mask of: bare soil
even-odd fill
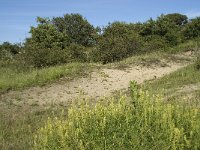
[[[115,68],[107,67],[97,70],[95,70],[87,77],[76,78],[71,81],[61,81],[40,87],[33,87],[20,91],[11,91],[2,95],[1,94],[1,98],[0,105],[6,105],[6,103],[10,103],[15,105],[21,107],[25,105],[32,106],[40,106],[42,107],[50,105],[59,104],[63,104],[67,103],[72,100],[80,97],[84,97],[97,98],[111,96],[113,92],[118,91],[123,91],[128,89],[129,83],[130,81],[134,80],[141,83],[147,80],[154,80],[188,65],[191,62],[185,61],[173,61],[168,58],[159,62],[166,65],[151,64],[150,66],[136,65],[132,65],[127,68],[121,69],[120,70]],[[178,57],[190,57],[187,53],[185,54]]]

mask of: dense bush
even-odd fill
[[[184,37],[187,39],[192,39],[200,37],[200,17],[197,17],[197,18],[190,20],[191,21],[187,24],[186,25],[183,31]]]
[[[21,45],[19,44],[12,44],[8,42],[3,42],[5,43],[0,44],[0,60],[4,60],[13,59],[11,58],[15,57],[15,55],[21,52]]]
[[[114,100],[108,101],[108,104],[97,103],[93,106],[89,105],[86,103],[82,103],[71,108],[68,112],[67,120],[66,118],[58,119],[49,119],[44,128],[39,129],[39,130],[35,136],[34,145],[34,149],[89,149],[149,149],[192,149],[196,150],[200,148],[200,113],[198,109],[181,106],[180,105],[164,104],[161,97],[155,96],[151,96],[146,92],[139,90],[135,83],[132,81],[131,86],[132,95],[129,102],[126,97],[121,97],[118,102],[114,102]]]
[[[84,62],[87,60],[87,51],[85,46],[91,46],[95,44],[95,38],[98,36],[95,36],[96,30],[93,26],[88,23],[87,20],[83,19],[81,15],[75,14],[68,14],[61,18],[62,17],[53,18],[53,20],[38,17],[37,21],[39,26],[31,28],[30,32],[32,36],[26,40],[25,47],[26,54],[25,55],[28,63],[36,67],[42,67],[77,61]]]
[[[103,33],[99,39],[98,46],[95,50],[93,55],[97,56],[92,58],[95,58],[94,61],[99,61],[105,63],[107,63],[122,60],[122,59],[133,55],[133,54],[140,53],[142,42],[139,36],[135,31],[128,28],[130,26],[126,24],[119,22],[114,22],[113,24],[109,24],[108,26],[104,28]]]
[[[96,44],[97,32],[96,28],[95,28],[84,18],[79,14],[66,14],[62,17],[54,17],[52,20],[53,25],[54,25],[59,32],[67,34],[69,38],[70,42],[70,43],[85,46],[92,46]]]
[[[67,63],[71,61],[70,60],[68,54],[68,49],[62,49],[59,47],[54,46],[56,47],[47,48],[39,47],[33,46],[35,47],[29,46],[31,47],[26,47],[26,55],[27,57],[25,58],[27,63],[34,66],[35,67],[44,67],[51,66],[59,64]]]
[[[49,66],[76,61],[83,62],[89,62],[93,61],[96,62],[107,63],[121,60],[127,57],[143,53],[169,49],[189,40],[193,40],[198,37],[200,33],[199,18],[188,20],[187,16],[176,13],[171,14],[162,15],[155,19],[150,19],[143,23],[137,23],[113,22],[102,28],[92,26],[88,21],[79,14],[66,14],[62,17],[54,17],[51,19],[38,17],[37,21],[38,25],[35,27],[31,27],[30,33],[31,37],[26,39],[25,46],[18,49],[15,45],[11,45],[4,43],[2,47],[0,44],[0,57],[6,59],[11,58],[21,50],[25,51],[25,55],[19,55],[26,59],[26,63],[36,67],[40,67]]]
[[[200,69],[200,56],[198,56],[197,59],[196,63],[196,67],[199,71]]]
[[[142,39],[146,42],[144,42],[142,48],[142,52],[152,52],[158,50],[165,50],[163,49],[167,48],[167,43],[166,45],[167,41],[165,39],[157,35],[149,35],[151,36],[146,36]]]
[[[88,55],[87,48],[81,45],[73,44],[72,44],[66,49],[68,49],[67,52],[67,56],[70,62],[86,62],[87,60]]]

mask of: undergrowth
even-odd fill
[[[200,113],[199,109],[182,105],[165,104],[162,97],[154,95],[155,96],[150,95],[149,93],[138,88],[135,82],[131,82],[130,86],[131,92],[131,100],[129,100],[123,96],[116,102],[116,100],[109,100],[107,104],[98,102],[93,107],[85,101],[78,105],[76,105],[69,109],[67,119],[66,117],[56,118],[49,118],[44,127],[39,129],[34,138],[34,149],[89,149],[139,149],[143,150],[156,149],[192,149],[196,150],[200,148]]]

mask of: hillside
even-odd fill
[[[28,106],[47,106],[51,104],[60,105],[65,105],[69,102],[74,99],[80,98],[80,96],[84,97],[93,98],[101,98],[111,96],[113,92],[122,91],[127,91],[130,81],[134,80],[138,82],[139,84],[149,80],[154,80],[170,73],[186,66],[192,62],[194,58],[191,54],[191,52],[187,52],[177,55],[173,55],[173,60],[171,60],[171,57],[160,60],[155,60],[152,62],[145,65],[145,61],[137,62],[139,64],[133,64],[126,67],[118,67],[114,65],[116,64],[111,65],[103,66],[93,70],[88,76],[84,77],[77,77],[69,81],[62,79],[59,81],[54,83],[39,87],[34,87],[23,90],[17,91],[11,91],[5,94],[1,95],[2,100],[7,102],[10,101],[14,105],[19,107]]]
[[[0,149],[6,150],[11,149],[32,149],[36,150],[45,149],[73,149],[77,150],[88,149],[140,149],[144,150],[155,149],[192,149],[196,150],[200,149],[200,113],[199,109],[200,103],[200,51],[200,16],[192,19],[186,15],[177,13],[163,14],[154,19],[151,18],[144,22],[130,23],[115,21],[103,27],[96,27],[80,14],[74,13],[52,18],[37,17],[37,23],[30,28],[30,37],[26,38],[23,43],[13,43],[5,42],[0,45]]]
[[[29,87],[22,89],[12,90],[1,94],[0,110],[1,112],[1,121],[0,132],[2,133],[0,138],[4,140],[0,144],[4,147],[11,147],[10,142],[14,142],[14,145],[20,148],[30,146],[32,137],[31,134],[46,121],[47,117],[60,115],[60,110],[64,109],[66,110],[75,99],[79,100],[85,98],[96,101],[106,97],[111,97],[120,92],[127,92],[130,81],[136,80],[140,84],[155,83],[155,85],[150,85],[149,89],[157,91],[155,87],[161,86],[166,84],[158,83],[156,85],[156,81],[162,81],[162,77],[169,75],[173,72],[185,67],[194,62],[194,57],[193,52],[189,51],[177,53],[178,54],[152,55],[133,57],[131,61],[130,58],[125,61],[104,65],[93,65],[93,66],[89,74],[82,74],[70,79],[63,77],[56,81],[40,86]],[[21,140],[16,137],[25,137],[24,136],[28,138]],[[171,85],[173,88],[173,83]]]

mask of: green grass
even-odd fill
[[[143,88],[150,91],[151,93],[156,94],[161,93],[170,98],[172,98],[176,101],[177,98],[184,98],[182,97],[188,98],[192,96],[193,100],[197,100],[200,105],[200,89],[198,88],[199,86],[200,88],[200,70],[196,69],[195,64],[193,64],[178,70],[174,72],[159,79],[151,81],[148,81],[143,84]],[[197,90],[190,90],[190,87],[197,87],[196,89]],[[187,89],[189,89],[188,93],[187,90]],[[183,89],[186,88],[186,90]],[[182,88],[182,93],[181,91]]]
[[[59,79],[63,77],[69,77],[73,78],[78,76],[80,75],[84,75],[89,72],[89,71],[92,67],[92,64],[82,63],[72,63],[64,65],[60,66],[57,66],[40,69],[35,69],[33,68],[29,70],[23,71],[7,67],[1,67],[0,70],[0,91],[4,91],[12,89],[17,89],[22,88],[39,85],[43,85],[46,83]]]
[[[192,51],[197,49],[198,46],[196,41],[192,40],[188,41],[184,43],[178,45],[171,48],[169,48],[166,50],[164,51],[167,53],[171,54],[175,54],[180,52],[189,51],[187,50],[192,50]]]
[[[6,106],[8,107],[0,107],[0,149],[3,150],[27,150],[32,148],[33,144],[33,135],[46,121],[48,117],[53,117],[57,116],[57,111],[59,115],[61,111],[61,108],[58,108],[58,106],[56,106],[48,108],[41,108],[35,112],[33,107],[25,107],[27,108],[22,107],[18,107],[11,105]]]
[[[150,81],[143,84],[145,85],[150,89],[158,91],[159,90],[165,89],[169,89],[173,90],[179,87],[190,84],[195,84],[200,82],[200,71],[197,70],[193,64],[183,68],[182,68],[174,72],[159,79],[154,81]]]

